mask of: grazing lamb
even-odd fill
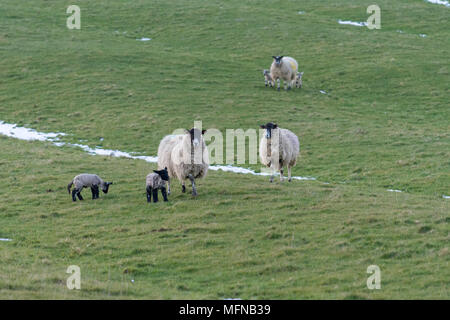
[[[277,80],[277,90],[280,90],[280,79],[284,80],[284,86],[287,91],[291,89],[293,84],[296,79],[297,74],[298,70],[298,64],[296,60],[290,57],[278,56],[273,56],[274,60],[271,66],[270,70],[270,74],[273,80],[273,81]],[[288,82],[288,88],[286,89],[286,85]]]
[[[304,73],[305,72],[299,72],[297,73],[296,82],[296,87],[298,88],[302,88],[302,77]]]
[[[295,165],[300,149],[299,141],[297,136],[289,130],[280,128],[275,123],[270,122],[265,125],[259,126],[266,131],[261,139],[259,149],[261,163],[272,169],[272,174],[269,182],[273,182],[274,176],[274,171],[280,171],[280,181],[283,181],[283,167],[287,166],[288,170],[288,175],[289,183],[291,180],[291,168]]]
[[[99,198],[99,186],[106,195],[108,192],[109,186],[113,184],[113,182],[106,182],[101,179],[98,175],[92,174],[81,174],[76,176],[75,176],[73,180],[69,183],[67,187],[69,194],[71,193],[71,188],[73,184],[75,186],[72,192],[72,200],[76,202],[76,196],[78,196],[79,200],[83,200],[81,193],[82,189],[85,188],[90,187],[92,192],[92,199],[96,199]]]
[[[153,170],[154,172],[147,175],[146,180],[147,202],[151,203],[151,198],[153,194],[153,201],[154,203],[158,202],[158,191],[160,188],[164,201],[168,201],[167,197],[166,188],[166,183],[169,179],[167,168],[166,166],[163,170]]]
[[[270,71],[266,69],[265,70],[264,68],[263,73],[265,80],[265,85],[267,88],[268,84],[271,88],[272,87],[274,86],[274,84],[273,80],[270,74]]]
[[[169,177],[176,177],[182,184],[182,193],[186,192],[185,180],[189,179],[192,186],[192,195],[196,196],[197,194],[195,183],[195,179],[206,177],[209,165],[209,157],[207,148],[202,135],[207,131],[205,130],[201,131],[193,127],[191,130],[185,130],[185,134],[177,135],[171,135],[164,137],[159,146],[158,151],[158,168],[168,167]],[[170,195],[170,181],[168,181],[168,192]]]

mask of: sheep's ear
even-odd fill
[[[266,125],[260,125],[260,128],[265,129],[266,127]]]
[[[273,128],[277,128],[279,126],[276,124],[274,124]]]
[[[206,133],[207,130],[202,130],[202,136],[205,132]]]
[[[167,167],[165,167],[164,170],[167,170]]]
[[[276,60],[276,56],[272,56],[274,60],[275,58]]]
[[[106,184],[111,185],[113,184],[113,182],[109,182]]]
[[[157,170],[153,170],[153,172],[159,174],[159,171]]]
[[[285,56],[280,56],[280,61],[283,57]]]

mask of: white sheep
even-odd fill
[[[273,80],[270,74],[270,71],[266,69],[265,70],[264,68],[263,73],[265,80],[265,85],[267,88],[268,84],[271,88],[272,87],[274,86],[274,84]]]
[[[296,83],[296,87],[298,88],[302,88],[302,77],[304,73],[305,72],[297,72]]]
[[[168,201],[167,196],[166,187],[166,183],[169,179],[167,168],[166,166],[163,170],[153,170],[153,173],[148,174],[146,178],[147,203],[151,201],[152,194],[153,196],[153,202],[158,202],[158,190],[161,190],[162,195],[164,199],[164,201]]]
[[[189,179],[192,186],[192,195],[196,196],[197,194],[195,183],[195,179],[206,177],[209,165],[209,157],[206,145],[202,135],[207,131],[194,128],[190,130],[185,130],[185,134],[177,135],[171,135],[164,137],[160,143],[158,150],[158,168],[168,167],[169,177],[176,177],[182,184],[182,193],[186,192],[185,180]],[[168,181],[168,192],[170,195],[170,181]]]
[[[286,90],[290,90],[296,78],[298,70],[298,63],[294,58],[281,56],[273,56],[274,60],[270,68],[270,74],[273,80],[273,81],[277,81],[277,90],[280,90],[280,79],[284,80],[284,86]],[[288,88],[285,86],[288,85]]]
[[[291,168],[295,165],[300,149],[299,141],[297,136],[289,130],[280,128],[275,124],[270,122],[265,125],[261,125],[260,127],[265,130],[260,142],[259,150],[261,163],[272,169],[272,174],[269,182],[273,182],[274,176],[274,171],[280,171],[280,181],[283,181],[283,167],[287,166],[288,170],[288,175],[289,183],[291,180]]]
[[[92,174],[81,174],[76,176],[75,176],[73,180],[69,183],[67,187],[69,194],[71,193],[71,188],[73,184],[75,186],[72,192],[72,200],[76,202],[76,196],[78,196],[79,200],[83,200],[81,193],[82,189],[90,186],[92,194],[92,199],[96,199],[99,198],[99,186],[106,195],[108,192],[109,186],[113,184],[113,182],[106,182],[101,179],[98,175]]]

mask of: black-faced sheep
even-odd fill
[[[271,122],[260,126],[264,130],[265,128],[264,134],[261,139],[259,149],[261,163],[272,169],[272,174],[269,182],[273,182],[274,175],[274,171],[280,171],[280,181],[283,181],[283,167],[287,166],[288,170],[288,177],[291,182],[291,168],[295,165],[300,149],[299,141],[297,136],[289,130],[280,128],[275,124]]]
[[[280,90],[280,79],[284,80],[284,86],[286,90],[290,90],[297,76],[298,68],[298,64],[296,60],[290,57],[278,56],[273,56],[274,60],[271,66],[270,70],[270,74],[273,80],[273,81],[277,81],[277,90]],[[288,87],[286,89],[286,83]]]
[[[209,157],[206,145],[202,135],[207,131],[205,130],[201,131],[193,127],[191,130],[185,130],[185,134],[177,135],[171,135],[164,137],[159,146],[158,151],[158,169],[168,167],[169,178],[176,177],[182,184],[182,192],[186,192],[185,180],[189,179],[192,186],[192,195],[196,196],[197,194],[195,183],[195,179],[206,177],[209,165]],[[170,180],[168,183],[168,191],[170,195]]]
[[[92,174],[82,174],[75,176],[73,180],[69,183],[67,187],[69,194],[71,193],[71,188],[74,184],[74,188],[72,192],[72,200],[76,202],[76,196],[78,196],[79,200],[83,200],[81,193],[82,189],[90,186],[92,194],[92,199],[96,199],[99,198],[99,189],[100,187],[105,194],[109,193],[108,192],[109,186],[113,184],[113,182],[106,182],[101,179],[98,175]]]
[[[162,195],[164,199],[164,201],[168,201],[167,196],[166,187],[166,183],[169,179],[167,168],[166,166],[163,170],[153,170],[153,173],[148,174],[146,178],[146,184],[147,200],[150,204],[152,195],[153,195],[153,202],[158,202],[158,190],[161,190]]]

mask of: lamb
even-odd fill
[[[302,86],[302,77],[304,73],[305,72],[297,72],[296,82],[296,86],[297,88],[301,88]]]
[[[196,197],[197,193],[195,183],[195,179],[204,178],[207,173],[209,165],[209,157],[207,148],[202,135],[207,131],[193,128],[190,130],[185,130],[185,134],[175,135],[169,135],[163,138],[158,148],[158,169],[167,167],[170,178],[175,177],[182,183],[182,192],[186,193],[185,180],[189,179],[192,186],[192,195]],[[170,195],[170,179],[168,182],[168,192]]]
[[[67,187],[69,194],[71,193],[71,188],[73,184],[75,186],[72,192],[72,199],[75,203],[76,199],[76,196],[78,196],[79,200],[83,200],[81,193],[82,189],[90,186],[92,194],[92,199],[96,199],[99,198],[99,186],[106,195],[108,193],[109,187],[114,182],[106,182],[101,179],[98,175],[92,174],[81,174],[76,176],[75,176],[73,180],[69,183]]]
[[[275,124],[271,122],[260,126],[266,132],[261,139],[259,149],[261,163],[272,169],[272,174],[269,182],[273,182],[275,170],[280,172],[280,181],[283,182],[283,167],[287,166],[288,170],[288,175],[289,183],[291,180],[291,168],[295,165],[300,149],[299,141],[297,136],[289,130],[280,128]]]
[[[166,183],[169,179],[167,168],[166,166],[163,170],[153,170],[153,173],[147,174],[146,180],[147,202],[151,203],[151,198],[153,194],[153,201],[154,203],[158,202],[158,191],[160,188],[164,201],[168,201],[167,197],[166,188]]]
[[[265,85],[267,88],[268,84],[271,88],[272,87],[274,86],[274,84],[273,80],[270,74],[270,71],[266,69],[265,70],[264,68],[263,73],[265,80]]]
[[[298,64],[296,60],[290,57],[278,56],[273,56],[274,60],[271,66],[270,71],[271,76],[273,81],[277,80],[277,90],[280,91],[280,79],[284,79],[284,85],[285,89],[290,90],[296,78],[298,70]],[[286,89],[286,84],[288,81],[288,88]]]

